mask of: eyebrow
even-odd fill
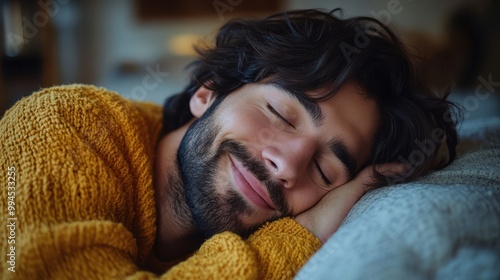
[[[284,92],[295,99],[299,101],[299,102],[313,121],[314,127],[320,127],[324,119],[324,116],[319,106],[316,102],[311,101],[304,97],[308,95],[303,92],[297,92],[295,93],[290,91],[278,84],[274,83],[270,83],[269,85],[279,90]]]
[[[353,179],[356,172],[356,166],[357,164],[355,159],[349,151],[346,146],[344,142],[338,139],[334,139],[327,144],[329,148],[337,157],[341,162],[345,171],[345,175],[349,180]],[[317,127],[321,126],[324,119],[324,116],[318,104],[307,99],[302,96],[306,96],[306,93],[295,93],[291,92],[277,83],[270,83],[269,85],[288,94],[289,95],[299,101],[299,102],[304,108],[307,113],[313,121],[313,124]]]
[[[337,156],[342,163],[344,167],[345,171],[345,175],[347,176],[348,180],[350,180],[354,177],[356,170],[356,160],[348,150],[345,144],[340,140],[336,139],[336,140],[329,141],[328,146],[333,153]]]

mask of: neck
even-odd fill
[[[170,261],[181,260],[187,257],[200,247],[204,240],[195,227],[189,208],[185,200],[183,184],[179,173],[176,159],[177,151],[180,145],[181,140],[190,124],[190,122],[182,127],[170,133],[161,139],[157,149],[157,153],[155,171],[155,196],[157,211],[157,230],[154,251],[157,258],[162,261]]]

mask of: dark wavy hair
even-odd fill
[[[213,91],[216,98],[223,98],[247,83],[267,82],[275,84],[302,98],[316,102],[320,102],[329,99],[347,82],[353,82],[366,92],[367,96],[377,102],[382,117],[374,141],[370,164],[394,162],[403,162],[413,168],[402,179],[410,180],[431,170],[443,167],[454,160],[457,141],[456,127],[451,114],[455,105],[446,100],[447,93],[440,96],[421,83],[415,73],[406,49],[393,31],[378,20],[368,17],[340,18],[334,15],[341,10],[337,9],[328,13],[317,10],[290,11],[272,15],[263,19],[243,19],[228,21],[218,32],[214,47],[196,47],[200,58],[191,64],[192,74],[190,82],[184,91],[167,99],[163,111],[163,134],[178,128],[193,118],[189,108],[189,100],[199,87],[203,86]],[[447,157],[437,163],[436,158],[442,142],[447,144]],[[304,93],[320,90],[325,94],[312,96]],[[376,172],[380,185],[388,182]]]

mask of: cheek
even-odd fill
[[[254,109],[249,108],[247,109],[241,108],[238,110],[228,110],[219,116],[221,130],[219,135],[221,140],[228,139],[236,140],[245,145],[249,149],[257,149],[261,146],[271,142],[276,137],[276,132],[271,127],[269,119],[263,114]],[[251,153],[255,155],[257,153]]]
[[[239,106],[234,106],[229,108],[220,114],[220,118],[221,124],[226,130],[236,132],[240,130],[242,131],[255,129],[262,125],[263,121],[265,118],[262,113],[258,112],[257,108],[253,108],[250,106],[245,107]]]

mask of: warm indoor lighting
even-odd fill
[[[179,56],[193,56],[197,54],[192,47],[202,40],[202,36],[195,34],[179,34],[181,35],[176,35],[170,38],[168,42],[168,48],[171,54]]]

